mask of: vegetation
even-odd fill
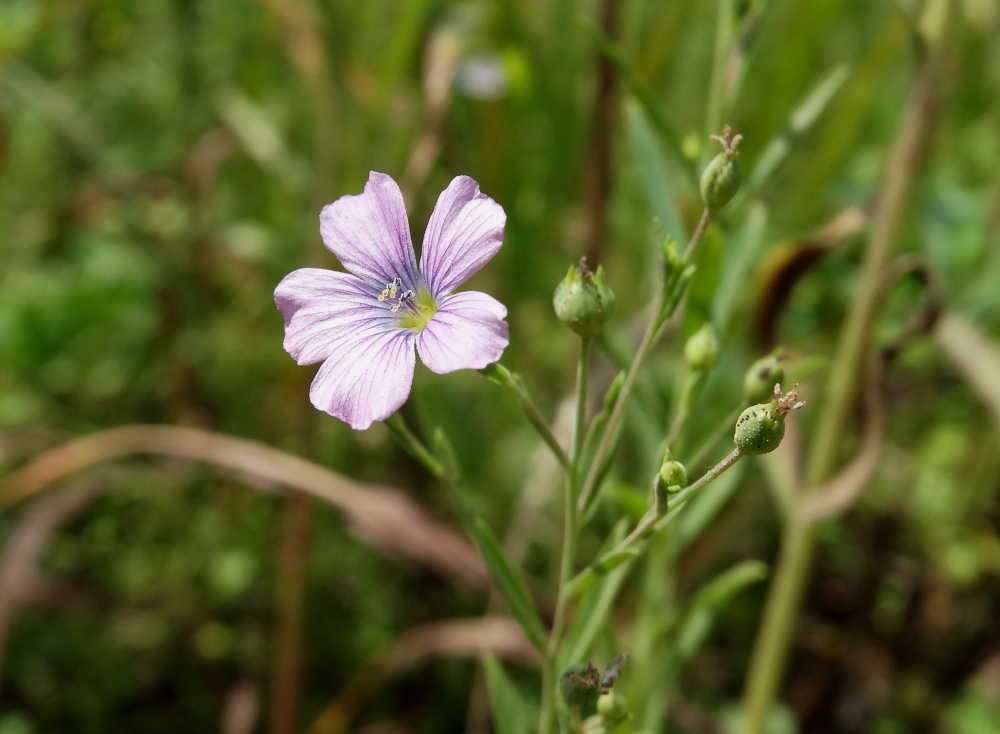
[[[994,0],[594,0],[2,0],[0,21],[0,734],[152,732],[346,732],[591,733],[984,732],[1000,730],[1000,10]],[[371,170],[399,182],[417,243],[440,193],[456,175],[470,175],[507,213],[503,248],[468,284],[505,304],[511,340],[499,364],[440,376],[418,365],[409,401],[389,420],[358,432],[309,405],[310,369],[285,354],[273,288],[297,267],[341,268],[321,243],[317,217],[322,205],[362,190]]]

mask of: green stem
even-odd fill
[[[548,734],[555,707],[556,666],[563,635],[569,598],[569,584],[574,569],[578,528],[575,498],[576,472],[585,431],[585,423],[591,339],[584,336],[581,340],[580,354],[577,369],[575,414],[568,469],[565,475],[564,506],[564,528],[558,599],[547,647],[543,673],[543,692],[539,723],[539,734]]]
[[[577,507],[578,512],[583,513],[589,505],[591,497],[597,488],[597,481],[606,458],[616,438],[617,428],[623,417],[630,394],[646,358],[655,344],[665,322],[671,315],[679,300],[675,299],[668,305],[665,294],[669,291],[668,286],[673,284],[666,284],[660,289],[654,304],[654,314],[647,327],[625,379],[618,397],[589,468],[578,498]],[[696,229],[684,251],[682,259],[685,264],[689,263],[706,231],[711,217],[706,209],[703,213]]]
[[[385,422],[391,434],[398,444],[435,476],[440,478],[445,476],[446,472],[444,466],[419,440],[405,422],[401,414],[397,412],[390,416]]]
[[[631,533],[603,556],[583,570],[568,583],[571,588],[584,588],[588,581],[589,576],[602,573],[608,559],[636,546],[650,536],[671,524],[677,517],[682,507],[702,489],[738,462],[743,456],[735,449],[696,481],[670,498],[670,509],[665,515],[657,514],[654,507],[650,509]]]
[[[777,693],[796,622],[798,610],[814,548],[815,533],[814,526],[793,514],[785,525],[775,577],[770,590],[758,639],[754,650],[744,698],[743,730],[746,734],[763,732],[766,719]]]
[[[675,417],[664,443],[664,449],[674,451],[676,443],[686,423],[691,407],[703,384],[706,373],[700,370],[693,370],[688,373],[684,383],[681,396]],[[661,463],[664,453],[662,450],[659,458]]]
[[[708,134],[717,134],[721,128],[724,103],[725,99],[725,75],[734,39],[733,26],[734,13],[733,8],[733,0],[719,0],[718,5],[717,27],[711,80],[706,115],[707,130]]]
[[[479,371],[492,382],[508,389],[513,393],[518,403],[529,422],[553,453],[561,465],[568,470],[570,463],[569,459],[543,416],[528,394],[518,375],[511,372],[498,363],[494,363]]]

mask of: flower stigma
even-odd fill
[[[398,326],[418,333],[422,331],[432,319],[438,309],[438,305],[433,297],[426,288],[420,287],[417,293],[409,289],[400,295],[399,302],[390,309],[398,315]]]

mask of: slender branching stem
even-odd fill
[[[603,563],[608,557],[619,556],[624,551],[637,546],[651,535],[663,529],[674,521],[682,507],[701,490],[738,462],[743,456],[735,449],[696,481],[670,498],[668,511],[664,514],[658,514],[654,507],[647,512],[633,531],[610,551],[578,574],[569,583],[570,588],[580,588],[585,582],[586,577],[600,572],[607,565]],[[654,475],[653,482],[657,481]]]
[[[575,418],[573,426],[568,469],[565,474],[563,543],[557,604],[548,642],[543,672],[543,693],[539,724],[539,734],[547,734],[551,725],[555,704],[556,667],[563,635],[569,598],[569,582],[573,575],[578,528],[575,492],[579,459],[586,428],[586,411],[591,339],[585,336],[581,339],[580,354],[577,369]]]
[[[446,473],[444,465],[419,440],[406,423],[401,414],[397,412],[392,415],[386,420],[386,424],[392,436],[403,449],[421,464],[435,477],[444,478]]]
[[[592,495],[597,489],[597,481],[605,460],[612,448],[617,434],[617,428],[624,416],[629,397],[634,386],[639,372],[661,333],[664,322],[670,316],[666,292],[668,288],[662,287],[654,303],[653,314],[627,373],[621,391],[610,416],[579,493],[576,511],[583,513],[589,505]],[[684,251],[682,258],[685,264],[690,262],[707,229],[710,218],[707,208],[703,213],[696,229]]]
[[[499,365],[491,365],[487,369],[482,371],[487,377],[510,390],[514,395],[518,403],[529,422],[552,452],[563,468],[568,470],[570,466],[570,460],[545,419],[527,392],[518,375],[511,373]]]

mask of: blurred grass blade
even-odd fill
[[[768,573],[767,565],[760,561],[751,559],[743,561],[719,575],[699,590],[691,601],[680,623],[673,649],[677,664],[682,665],[691,659],[704,642],[711,630],[718,612],[729,603],[734,596],[749,586],[765,579]]]
[[[600,578],[629,560],[633,560],[639,557],[640,551],[636,548],[626,548],[617,551],[613,551],[601,557],[594,565],[591,573],[577,577],[578,581],[570,585],[567,592],[571,598],[576,598]]]
[[[712,311],[714,325],[720,337],[725,337],[731,317],[741,297],[745,297],[751,273],[762,249],[763,238],[768,220],[768,209],[762,202],[754,201],[749,208],[748,213],[735,236],[728,238],[724,248],[723,269],[713,303]]]
[[[507,606],[509,612],[521,626],[529,640],[541,651],[546,650],[546,631],[521,578],[506,559],[493,532],[482,518],[475,518],[470,524],[470,529],[482,553],[490,573]]]
[[[283,134],[266,110],[235,89],[229,89],[219,93],[215,100],[218,113],[237,138],[245,151],[261,168],[280,177],[286,185],[295,190],[303,190],[309,177],[307,165],[290,151]]]
[[[830,103],[849,77],[849,67],[841,65],[832,70],[809,92],[805,98],[792,113],[786,126],[767,146],[762,152],[748,178],[740,197],[744,201],[755,195],[770,179],[787,157],[793,145],[816,121]]]
[[[680,514],[674,525],[670,540],[672,552],[675,559],[695,541],[718,514],[732,496],[748,466],[746,462],[740,462],[704,489],[687,504],[684,512]]]
[[[599,51],[606,56],[625,78],[632,92],[644,108],[664,140],[683,167],[691,182],[697,179],[693,166],[683,153],[681,139],[675,127],[663,111],[652,90],[642,81],[633,67],[616,44],[612,42],[592,20],[585,16],[580,16],[579,21],[581,26],[591,39]]]
[[[627,124],[640,177],[651,207],[666,233],[671,235],[678,241],[683,242],[689,238],[674,205],[674,195],[661,150],[645,113],[635,98],[629,98],[625,104]]]
[[[96,127],[72,98],[29,66],[14,60],[7,61],[0,79],[11,90],[37,109],[75,146],[77,150],[93,162],[100,161],[103,150],[103,143]]]
[[[483,667],[486,674],[490,702],[496,734],[530,734],[529,722],[530,718],[527,706],[516,686],[503,667],[493,655],[487,655],[482,658]]]

